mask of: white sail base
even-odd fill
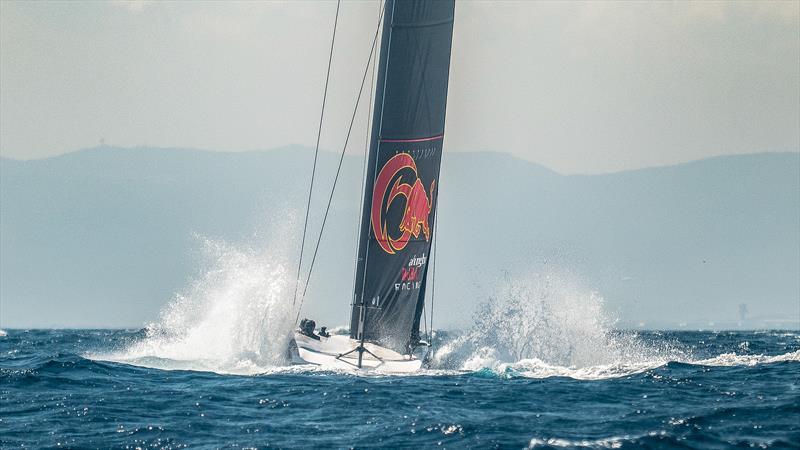
[[[418,371],[422,365],[422,361],[414,355],[403,355],[395,351],[370,343],[364,343],[364,351],[358,351],[360,342],[343,335],[335,335],[327,337],[320,336],[316,339],[295,331],[293,343],[290,349],[293,362],[303,364],[313,364],[338,369],[372,370],[390,373],[409,373]],[[361,353],[361,364],[359,368],[359,353]]]

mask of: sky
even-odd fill
[[[599,173],[678,163],[723,154],[800,150],[800,2],[462,2],[457,3],[445,143],[446,151],[504,151],[564,173]],[[336,2],[159,2],[137,1],[85,2],[1,2],[0,7],[0,156],[18,159],[43,158],[98,145],[184,147],[226,151],[268,149],[291,144],[314,145]],[[340,150],[377,23],[379,2],[345,2],[341,5],[322,148]],[[363,143],[368,96],[363,97],[357,128]]]

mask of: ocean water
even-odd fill
[[[189,348],[194,337],[165,337],[162,330],[9,330],[0,340],[0,448],[569,448],[800,448],[800,333],[796,331],[690,331],[630,332],[607,330],[587,350],[563,335],[553,346],[542,342],[529,348],[545,359],[526,354],[512,362],[505,355],[514,351],[473,345],[474,332],[438,333],[433,367],[408,377],[382,373],[333,372],[314,367],[281,365],[271,350],[262,357],[241,352],[234,358],[221,359],[222,347],[209,348],[204,359],[201,350]],[[590,353],[607,353],[597,361],[579,362]],[[572,355],[556,354],[561,347],[574,350]]]
[[[410,376],[379,372],[333,371],[313,366],[288,364],[286,350],[297,313],[290,298],[294,288],[291,252],[280,245],[249,248],[206,239],[202,273],[168,302],[153,322],[138,330],[9,330],[0,333],[0,448],[633,448],[800,448],[800,331],[621,331],[601,296],[572,272],[553,269],[500,279],[488,299],[477,299],[473,322],[459,331],[432,332],[433,354],[430,367]]]

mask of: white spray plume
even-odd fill
[[[217,240],[201,239],[207,269],[183,292],[178,294],[162,311],[158,320],[148,325],[145,338],[133,343],[128,349],[103,358],[117,361],[158,368],[200,370],[222,373],[249,374],[265,372],[288,363],[286,351],[295,319],[291,298],[293,287],[294,274],[290,268],[286,242],[280,243],[278,239],[270,239],[278,244],[257,248],[238,246]],[[278,231],[274,237],[287,236]]]
[[[567,272],[550,271],[513,279],[506,278],[499,282],[494,294],[478,308],[472,329],[444,346],[435,354],[434,363],[442,367],[459,368],[466,370],[491,369],[495,371],[521,373],[533,376],[569,376],[579,378],[601,378],[639,371],[660,365],[676,357],[677,349],[656,349],[646,345],[632,334],[613,330],[615,321],[604,309],[604,301],[601,295],[585,286],[578,277]]]

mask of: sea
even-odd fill
[[[423,314],[422,336],[431,344],[429,364],[417,373],[402,375],[380,371],[337,370],[311,365],[292,365],[286,353],[298,317],[314,313],[314,304],[294,303],[295,268],[269,248],[248,248],[208,239],[206,263],[188,285],[175,294],[149,322],[132,329],[0,329],[0,448],[104,449],[241,448],[333,449],[504,448],[514,449],[661,448],[700,449],[755,448],[800,448],[800,330],[626,330],[602,296],[579,274],[552,266],[502,276],[485,297],[472,299],[470,316],[460,324],[444,327],[447,299],[434,301],[432,292]],[[314,316],[319,325],[336,325],[335,318]],[[348,334],[347,326],[329,326],[331,333]]]
[[[534,448],[538,449],[587,448],[800,448],[800,332],[781,330],[743,331],[629,331],[610,329],[575,337],[562,335],[549,341],[536,334],[521,337],[527,345],[489,346],[472,331],[432,333],[433,356],[430,367],[410,376],[377,372],[333,371],[314,366],[290,365],[274,355],[282,353],[269,342],[261,342],[262,355],[240,350],[225,357],[219,356],[237,347],[219,336],[206,342],[189,332],[173,336],[156,326],[137,330],[74,329],[10,329],[0,333],[0,448]]]

